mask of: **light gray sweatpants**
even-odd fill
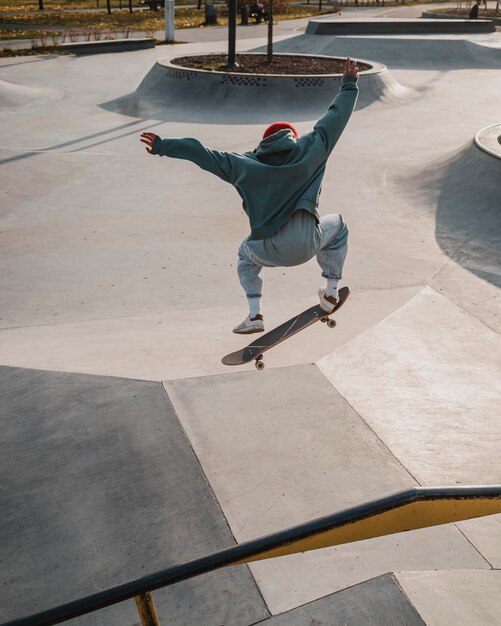
[[[321,218],[318,224],[314,215],[305,210],[298,210],[280,230],[271,237],[263,240],[245,239],[238,250],[238,264],[237,269],[240,282],[249,300],[262,298],[262,267],[278,267],[300,265],[315,256],[322,270],[322,276],[335,284],[342,278],[342,271],[347,252],[348,230],[341,215],[331,214]]]

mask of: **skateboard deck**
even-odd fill
[[[227,355],[222,358],[222,363],[229,366],[236,365],[241,365],[254,360],[257,369],[264,369],[263,353],[301,331],[303,329],[318,321],[326,322],[327,326],[331,328],[335,327],[336,321],[329,316],[335,313],[346,301],[350,292],[348,287],[344,287],[339,290],[339,299],[337,305],[332,313],[328,313],[322,309],[320,305],[316,305],[304,311],[270,331],[266,333],[245,347]]]

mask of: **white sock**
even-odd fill
[[[256,315],[261,314],[261,298],[255,297],[251,297],[253,298],[248,298],[249,310],[249,316],[252,320]]]
[[[327,283],[325,295],[328,296],[333,297],[337,299],[338,297],[338,293],[337,289],[339,281],[339,279],[327,279]]]

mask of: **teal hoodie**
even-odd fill
[[[325,115],[317,122],[313,130],[296,139],[292,131],[287,129],[281,130],[262,140],[256,150],[244,153],[224,152],[209,149],[193,138],[177,139],[156,139],[151,152],[153,154],[189,160],[234,186],[243,200],[243,208],[249,218],[251,229],[250,239],[264,239],[276,233],[298,209],[308,210],[318,218],[317,207],[327,159],[341,135],[354,109],[358,93],[357,79],[351,76],[343,77],[341,87]]]

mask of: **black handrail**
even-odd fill
[[[140,594],[177,583],[182,581],[223,567],[240,563],[274,549],[283,547],[300,540],[410,504],[423,501],[444,500],[465,500],[488,499],[501,500],[501,486],[413,488],[298,525],[215,553],[180,565],[174,566],[134,580],[50,609],[33,615],[5,622],[1,626],[51,626],[75,617],[83,615],[132,598]]]

